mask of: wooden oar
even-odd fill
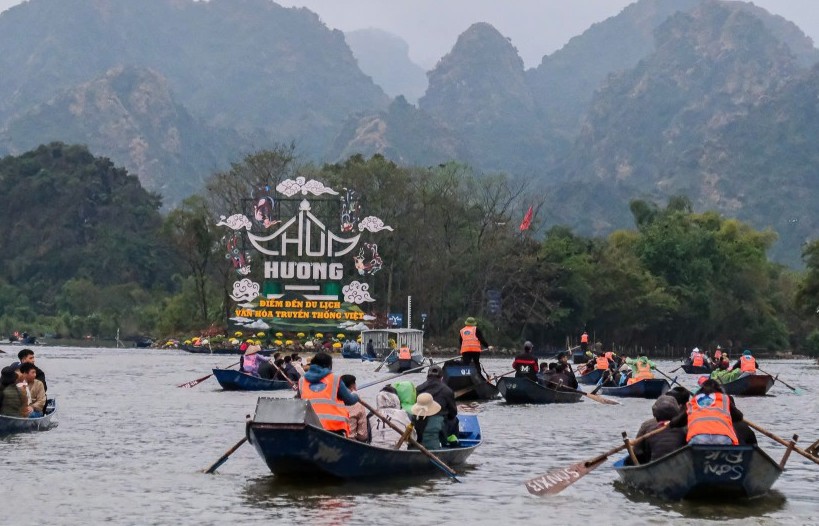
[[[443,361],[437,362],[433,362],[429,364],[425,364],[418,367],[407,370],[403,372],[399,373],[374,381],[370,382],[358,387],[358,390],[392,380],[401,377],[405,375],[410,374],[417,372],[434,365],[441,365],[459,358],[452,358]]]
[[[205,471],[206,474],[211,474],[215,472],[221,465],[225,463],[232,454],[247,441],[247,437],[245,436],[238,442],[232,447],[221,457],[213,464],[208,468]]]
[[[791,442],[784,439],[750,421],[743,419],[749,426],[775,441],[787,447],[792,447],[792,449],[801,455],[819,465],[819,458],[796,446],[791,444]]]
[[[269,362],[279,373],[290,385],[293,390],[298,391],[298,388],[296,384],[285,374],[283,370],[276,365],[274,361]]]
[[[445,473],[451,478],[457,482],[460,482],[455,471],[447,465],[410,435],[407,436],[408,441],[421,451],[434,465]],[[406,429],[402,429],[379,413],[376,409],[362,399],[358,400],[362,405],[395,431],[402,435]]]
[[[610,456],[620,451],[627,449],[629,445],[633,447],[644,440],[665,430],[669,426],[663,426],[626,443],[620,445],[594,458],[574,464],[564,468],[556,469],[526,481],[525,484],[530,494],[540,496],[557,494],[599,466]]]
[[[667,374],[657,368],[653,369],[671,381],[671,386],[675,383],[693,395],[693,392],[681,384],[677,381],[677,377],[671,377]]]
[[[579,393],[597,402],[609,405],[621,405],[620,403],[614,400],[592,393],[587,393],[581,389],[577,389],[574,391]]]
[[[673,373],[677,371],[683,367],[684,366],[680,366],[676,368],[668,372],[670,373],[668,374]]]
[[[788,384],[783,380],[778,379],[778,374],[775,380],[781,383],[790,389],[795,393],[793,394],[801,395],[803,394],[803,390],[794,387]],[[770,376],[774,376],[769,373],[765,371],[758,367],[757,368],[757,369],[764,373],[769,375]]]
[[[393,349],[385,358],[380,365],[376,368],[374,372],[379,372],[381,368],[385,365],[390,356],[391,356],[395,353],[395,349]]]
[[[182,388],[189,388],[195,386],[213,376],[213,373],[207,375],[197,379],[177,386],[177,387]],[[236,365],[240,364],[242,362],[237,362],[226,367],[222,367],[222,369],[227,369]]]

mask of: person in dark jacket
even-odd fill
[[[261,359],[258,369],[258,373],[260,378],[267,379],[269,380],[274,378],[276,371],[272,364],[270,360],[266,359]]]
[[[577,390],[578,384],[568,364],[558,362],[555,367],[554,372],[549,379],[548,387],[556,388],[561,387],[566,387]]]
[[[686,404],[690,398],[691,394],[687,389],[681,386],[677,385],[665,393],[665,395],[670,396],[676,400],[680,407],[680,408],[684,408]]]
[[[292,356],[286,355],[283,360],[283,371],[288,378],[293,382],[297,382],[301,376],[292,363]]]
[[[35,360],[35,354],[33,350],[27,348],[22,350],[18,353],[18,357],[20,364],[26,363],[30,363],[35,364],[36,372],[36,379],[40,381],[43,385],[45,390],[47,391],[47,385],[44,372],[40,369],[36,367]]]
[[[512,365],[516,372],[514,377],[525,377],[537,383],[538,364],[537,360],[532,353],[533,349],[533,345],[530,341],[526,341],[524,344],[522,353],[517,355],[514,359]]]
[[[666,430],[642,441],[635,446],[634,450],[639,462],[644,463],[656,460],[686,445],[686,428],[675,427]],[[637,434],[638,438],[660,427],[673,419],[683,410],[675,398],[663,394],[656,400],[652,407],[653,418],[643,422]]]
[[[440,404],[441,408],[441,413],[444,418],[445,428],[446,434],[450,443],[456,443],[458,430],[459,426],[457,416],[458,412],[454,392],[443,381],[443,372],[440,366],[434,365],[429,367],[427,374],[427,380],[416,387],[417,396],[423,393],[429,393],[433,398],[436,403]]]

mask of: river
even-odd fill
[[[204,375],[214,366],[226,366],[238,358],[159,350],[35,347],[37,363],[47,374],[50,395],[57,395],[59,426],[49,431],[0,439],[0,461],[6,484],[0,496],[6,524],[81,525],[102,523],[144,525],[279,524],[340,525],[393,524],[512,524],[517,521],[545,524],[701,524],[712,521],[722,524],[797,525],[819,524],[819,466],[794,453],[771,495],[752,501],[719,504],[671,503],[630,495],[614,483],[616,476],[609,461],[555,497],[538,498],[528,494],[522,482],[540,473],[595,456],[619,444],[621,430],[634,436],[641,422],[651,415],[652,400],[622,400],[621,406],[608,406],[585,399],[581,403],[546,406],[506,406],[501,400],[477,405],[485,441],[462,472],[460,485],[444,477],[383,482],[331,483],[283,482],[272,476],[252,446],[242,446],[214,476],[201,473],[243,436],[245,415],[253,413],[258,393],[224,392],[213,378],[187,390],[175,386]],[[806,391],[799,397],[778,383],[767,397],[736,399],[749,419],[785,438],[798,432],[802,448],[819,438],[816,421],[819,368],[813,361],[764,361],[762,367]],[[375,364],[336,358],[334,371],[355,374],[360,384],[386,375],[373,372]],[[491,374],[508,371],[511,359],[486,359],[483,364]],[[758,434],[761,446],[778,461],[785,448]],[[6,345],[2,363],[11,362],[19,346]],[[657,365],[666,372],[678,366],[679,362],[661,361]],[[380,386],[361,392],[372,403]],[[680,380],[692,387],[694,376],[680,375]],[[290,392],[277,392],[271,396],[291,396]],[[409,375],[418,384],[423,375]]]

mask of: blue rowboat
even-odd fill
[[[227,369],[212,369],[213,373],[215,377],[224,390],[266,391],[270,390],[293,389],[288,381],[264,379],[244,373],[237,370]]]
[[[735,380],[721,385],[728,395],[744,396],[764,396],[773,386],[775,382],[775,378],[766,374],[747,374]]]
[[[491,400],[497,398],[499,394],[498,387],[488,382],[478,369],[474,364],[463,365],[458,362],[447,362],[443,367],[443,382],[454,391],[456,400]]]
[[[274,474],[303,480],[311,478],[325,479],[329,476],[342,479],[365,478],[389,478],[443,473],[422,452],[413,449],[399,450],[376,447],[324,430],[310,404],[304,400],[292,399],[259,398],[254,417],[246,425],[247,438]],[[481,443],[482,439],[477,416],[459,414],[459,447],[434,450],[434,454],[443,462],[451,467],[462,465]]]
[[[571,403],[580,402],[583,394],[573,389],[561,390],[546,387],[527,378],[521,377],[503,377],[498,380],[498,386],[501,396],[510,404],[540,404],[563,403]]]
[[[758,447],[749,445],[733,446],[688,445],[659,459],[637,466],[626,466],[626,457],[615,462],[614,467],[624,484],[643,493],[672,500],[689,499],[712,499],[724,502],[728,499],[740,497],[751,498],[763,495],[771,488],[784,469]]]
[[[47,430],[57,426],[57,422],[51,421],[56,414],[56,399],[49,399],[46,404],[43,417],[35,418],[24,418],[0,415],[0,436],[21,433]]]
[[[600,380],[602,378],[603,370],[599,369],[592,369],[591,371],[581,375],[577,375],[576,378],[579,384],[590,385],[596,385]]]
[[[669,382],[664,379],[649,379],[636,382],[630,385],[619,387],[602,387],[598,394],[619,397],[625,397],[640,398],[655,399],[667,392],[670,388]]]

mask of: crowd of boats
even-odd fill
[[[253,417],[247,420],[245,437],[212,465],[208,472],[216,471],[243,442],[251,443],[270,470],[278,476],[329,475],[340,478],[409,476],[443,472],[457,480],[457,471],[483,442],[483,432],[476,414],[459,413],[456,446],[429,450],[419,444],[414,448],[389,448],[366,443],[325,428],[309,400],[290,397],[263,396],[258,399]],[[793,451],[819,465],[819,440],[804,450],[797,446],[795,438],[786,440],[757,425],[748,425],[786,447],[783,457],[777,462],[757,444],[689,444],[661,458],[639,463],[633,448],[655,433],[663,432],[663,427],[633,440],[624,435],[623,443],[600,455],[529,479],[524,483],[530,494],[547,495],[561,491],[617,453],[624,453],[613,466],[624,483],[645,493],[671,499],[734,495],[751,498],[766,493],[784,470],[786,462]],[[478,362],[469,363],[458,357],[436,361],[423,355],[422,331],[401,329],[364,331],[361,341],[368,345],[348,346],[341,355],[345,359],[378,362],[375,372],[387,367],[387,376],[358,387],[359,391],[375,385],[404,383],[403,377],[436,366],[442,371],[442,382],[451,390],[456,400],[480,403],[501,399],[507,404],[541,405],[580,402],[618,405],[617,398],[640,398],[655,400],[666,394],[679,377],[669,375],[681,369],[686,374],[709,373],[699,364],[686,363],[668,373],[655,369],[663,378],[645,378],[619,385],[605,385],[603,369],[581,365],[576,376],[579,387],[551,383],[516,370],[490,377]],[[298,391],[297,382],[283,374],[275,378],[264,378],[240,368],[214,368],[210,374],[178,387],[193,387],[212,376],[225,391]],[[725,394],[746,397],[765,396],[778,382],[778,378],[764,373],[746,374],[721,386]],[[0,434],[49,429],[57,406],[50,400],[46,414],[38,420],[0,416]],[[377,410],[365,405],[377,415]],[[794,392],[800,391],[786,384]]]

